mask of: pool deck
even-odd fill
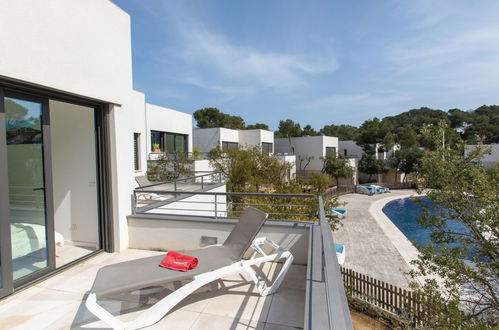
[[[334,233],[335,242],[344,244],[346,248],[346,258],[343,266],[369,276],[406,289],[412,280],[406,273],[411,269],[409,262],[417,257],[417,250],[412,244],[389,219],[382,211],[383,205],[393,200],[418,195],[414,190],[394,190],[389,193],[370,196],[359,194],[350,194],[339,197],[339,201],[348,203],[344,206],[348,209],[348,215],[343,221],[343,226]]]

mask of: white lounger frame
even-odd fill
[[[279,287],[293,261],[293,257],[290,252],[282,248],[271,240],[264,237],[254,239],[251,246],[254,251],[249,260],[242,260],[221,268],[195,276],[192,281],[184,285],[159,301],[143,312],[134,320],[126,323],[121,321],[98,304],[95,293],[90,293],[85,304],[88,309],[97,317],[109,325],[114,329],[137,329],[153,325],[163,318],[171,309],[197,289],[214,281],[222,278],[243,273],[248,274],[254,282],[261,296],[265,296],[274,293]],[[266,286],[259,282],[257,277],[251,266],[261,264],[266,262],[279,260],[280,259],[286,259],[286,260],[280,272],[274,281],[270,286]],[[271,247],[275,253],[268,255],[261,248],[264,244]]]

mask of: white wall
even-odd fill
[[[318,171],[322,170],[323,164],[321,157],[324,157],[326,152],[326,147],[335,147],[338,151],[338,140],[336,137],[322,136],[305,136],[301,137],[297,137],[291,138],[291,144],[294,149],[294,153],[296,156],[296,170],[314,170]],[[290,152],[289,142],[289,138],[279,138],[275,140],[275,152],[281,152],[283,153]],[[312,156],[313,158],[305,169],[304,167],[307,161],[303,161],[300,169],[300,155],[302,158]]]
[[[223,142],[234,142],[239,143],[239,132],[238,130],[223,128],[219,128],[220,132],[220,143]]]
[[[151,152],[151,130],[180,134],[188,136],[188,152],[192,152],[192,146],[193,142],[192,135],[192,115],[187,113],[181,112],[176,110],[147,103],[146,104],[146,108],[147,142],[147,152]]]
[[[140,167],[139,171],[135,171],[135,176],[145,175],[147,171],[147,151],[149,150],[147,147],[147,136],[148,136],[146,128],[146,115],[144,111],[145,107],[145,97],[144,93],[137,91],[132,91],[131,97],[129,102],[129,106],[133,111],[135,118],[129,123],[131,131],[129,140],[133,143],[133,133],[140,133],[139,157]],[[133,163],[133,153],[130,159]]]
[[[122,104],[124,93],[132,90],[130,16],[110,1],[94,0],[48,0],[40,1],[0,0],[0,38],[2,45],[0,60],[0,75],[34,83],[73,93]]]
[[[274,143],[274,132],[260,129],[253,129],[251,130],[238,130],[239,134],[239,142],[241,146],[257,146],[261,147],[263,142],[268,143]]]
[[[289,176],[290,177],[286,179],[293,179],[296,175],[296,156],[294,155],[274,155],[279,161],[281,163],[287,163],[291,165],[292,166],[290,169]]]
[[[199,128],[194,128],[192,132],[193,138],[193,147],[201,150],[201,152],[208,152],[217,147],[217,146],[221,146],[220,135],[220,128],[207,128],[203,129]]]
[[[133,133],[144,116],[144,107],[139,105],[142,98],[132,91],[132,76],[130,16],[110,1],[100,0],[62,0],[28,1],[0,0],[0,36],[3,45],[0,58],[0,76],[55,89],[65,93],[69,93],[102,101],[110,104],[111,172],[112,208],[114,220],[115,246],[117,250],[126,249],[128,242],[126,217],[132,209],[130,195],[134,185],[133,150]]]
[[[261,147],[261,136],[260,131],[262,130],[256,129],[252,130],[241,130],[238,132],[239,136],[239,143],[241,147],[242,147],[249,146],[247,147],[257,146]]]
[[[161,214],[170,214],[185,215],[202,216],[215,217],[215,211],[218,217],[226,217],[227,206],[226,203],[226,196],[217,196],[216,199],[214,195],[201,195],[194,192],[195,196],[184,198],[176,202],[169,203],[146,212],[146,213]],[[226,186],[224,185],[206,191],[209,192],[226,192]],[[215,198],[217,203],[215,208]]]
[[[494,168],[498,165],[499,159],[499,144],[490,144],[488,145],[482,145],[482,147],[488,148],[490,149],[490,153],[488,153],[483,157],[482,161],[485,167],[490,168]],[[476,145],[467,145],[465,148],[465,156],[467,156],[471,150],[472,150],[478,146]]]
[[[220,245],[224,242],[234,227],[235,223],[224,221],[196,221],[181,219],[175,220],[143,218],[139,216],[134,216],[129,218],[130,238],[130,247],[133,248],[151,250],[185,250],[196,249],[202,247],[201,240],[202,236],[215,237]],[[284,226],[273,221],[268,221],[261,229],[257,237],[267,237],[292,253],[294,258],[293,264],[307,264],[308,256],[308,250],[309,224],[299,222],[292,226]],[[246,258],[250,256],[251,248],[245,255]]]
[[[355,141],[349,140],[345,141],[339,141],[338,146],[339,144],[339,155],[341,156],[345,156],[345,151],[344,153],[345,148],[347,151],[346,157],[358,158],[361,158],[363,151],[361,147],[357,145]]]
[[[55,218],[55,230],[63,235],[66,241],[76,244],[98,248],[98,197],[97,192],[95,136],[94,127],[94,109],[50,100],[50,109],[51,131],[52,173],[53,179]]]

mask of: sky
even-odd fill
[[[291,119],[303,126],[309,124],[318,129],[330,124],[348,124],[357,126],[367,119],[392,115],[423,106],[447,111],[453,108],[469,110],[485,104],[499,104],[499,1],[431,0],[396,1],[392,0],[361,1],[319,0],[302,1],[292,0],[188,0],[112,0],[131,16],[134,88],[145,93],[147,102],[190,113],[200,108],[215,107],[226,113],[243,117],[247,124],[264,123],[276,130],[280,119]]]

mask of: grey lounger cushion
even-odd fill
[[[192,279],[196,275],[215,270],[240,260],[262,227],[267,217],[266,213],[250,207],[242,215],[227,239],[222,246],[213,246],[197,250],[181,251],[187,255],[197,257],[199,262],[196,268],[183,273],[158,266],[165,255],[143,258],[115,264],[103,267],[98,272],[91,291],[96,294],[98,298],[135,290],[159,285],[176,281]]]

